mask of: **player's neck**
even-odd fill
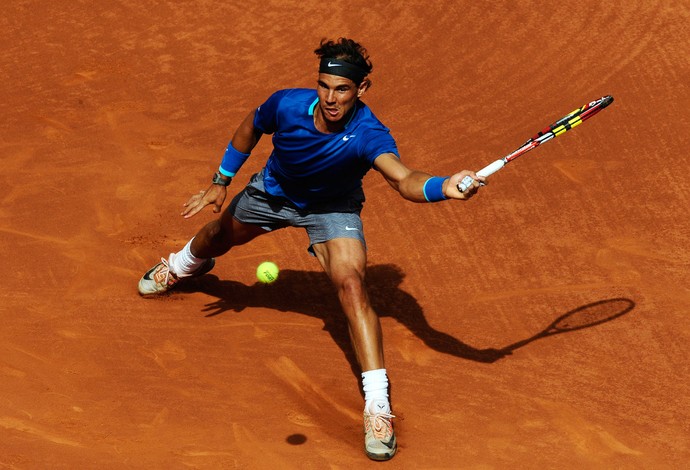
[[[346,127],[355,111],[355,106],[341,119],[335,122],[325,119],[321,110],[318,106],[314,112],[314,124],[316,129],[320,132],[328,134],[341,132]]]

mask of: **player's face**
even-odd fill
[[[317,83],[317,92],[319,99],[319,103],[317,117],[317,124],[323,124],[330,131],[345,124],[350,112],[359,98],[365,92],[368,83],[365,81],[358,87],[351,79],[335,75],[320,73]]]

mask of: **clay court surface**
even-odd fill
[[[681,469],[690,461],[690,333],[689,244],[690,9],[684,1],[576,2],[335,2],[299,1],[231,2],[77,1],[47,2],[15,0],[4,5],[0,26],[0,247],[2,251],[0,298],[0,469],[364,468],[447,469],[573,468],[578,469]],[[369,250],[369,290],[382,321],[399,445],[399,453],[390,463],[372,464],[363,454],[359,377],[336,296],[317,261],[306,253],[307,235],[294,229],[272,234],[221,257],[212,273],[161,299],[144,300],[135,291],[139,277],[160,258],[180,249],[201,225],[217,216],[209,209],[187,221],[179,216],[183,201],[207,185],[239,120],[278,88],[315,86],[317,61],[312,52],[322,37],[352,36],[367,46],[374,64],[373,86],[363,99],[393,132],[407,165],[441,175],[467,168],[475,170],[513,150],[536,131],[589,101],[611,93],[616,101],[591,120],[509,165],[470,201],[417,205],[401,200],[374,171],[364,179],[367,201],[363,215]],[[539,335],[552,322],[567,313],[602,312],[610,321],[558,335]],[[228,191],[234,196],[268,157],[271,139],[265,136]],[[268,287],[256,284],[254,268],[266,259],[282,266],[280,281]]]

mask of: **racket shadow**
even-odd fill
[[[559,334],[571,332],[600,325],[614,320],[625,315],[634,309],[636,305],[631,299],[623,298],[611,298],[590,303],[574,309],[556,318],[547,328],[531,337],[514,343],[501,349],[506,354],[510,354],[515,350],[540,339]]]

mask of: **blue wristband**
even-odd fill
[[[436,202],[441,201],[447,199],[443,193],[443,184],[445,180],[449,179],[449,177],[436,177],[436,176],[428,179],[424,184],[423,189],[423,193],[425,198],[427,202]]]
[[[233,147],[232,142],[230,142],[227,147],[222,161],[219,168],[219,172],[225,176],[234,177],[237,172],[251,154],[240,152]]]

